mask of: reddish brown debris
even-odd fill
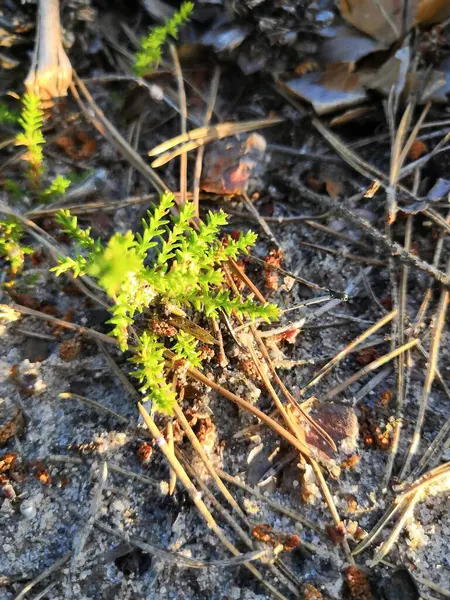
[[[59,355],[62,360],[66,361],[70,361],[75,359],[80,353],[82,345],[82,342],[80,337],[75,336],[75,337],[61,343],[59,347]]]
[[[43,464],[39,463],[35,466],[34,475],[43,485],[50,485],[52,482],[52,478],[47,468]]]
[[[143,442],[140,446],[137,452],[137,457],[140,463],[146,466],[150,461],[153,452],[153,448],[152,445],[146,442]]]
[[[22,410],[18,408],[13,411],[11,418],[3,422],[0,426],[0,448],[6,445],[10,439],[16,435],[20,437],[23,433],[25,428],[25,422]]]
[[[284,550],[288,552],[296,548],[300,545],[301,541],[299,536],[295,534],[287,534],[273,531],[271,526],[268,524],[260,524],[253,527],[251,533],[254,538],[261,542],[263,542],[275,547],[282,545]]]
[[[10,295],[17,303],[22,305],[33,310],[40,310],[40,302],[35,298],[29,295],[15,291],[16,290],[10,290]]]
[[[414,161],[420,158],[420,157],[428,152],[428,148],[425,142],[424,142],[420,140],[415,140],[412,145],[408,153],[408,158],[413,161]]]
[[[345,571],[346,579],[351,599],[354,600],[372,600],[373,598],[369,581],[366,574],[358,568],[352,566],[348,566]]]
[[[303,600],[325,600],[324,597],[318,589],[311,584],[305,584],[302,591],[303,595]]]
[[[356,454],[354,454],[348,458],[341,463],[340,467],[343,469],[351,469],[353,468],[359,463],[360,459],[360,455]]]
[[[159,336],[164,337],[172,337],[176,335],[177,331],[176,327],[161,319],[153,319],[150,323],[150,327],[152,332]]]
[[[357,354],[355,359],[357,363],[364,366],[377,359],[379,355],[376,348],[372,347],[368,347],[363,349]]]
[[[336,546],[340,546],[345,536],[345,527],[343,523],[338,526],[326,525],[325,529],[332,542]]]
[[[280,249],[272,249],[269,253],[264,259],[265,264],[264,268],[265,284],[269,290],[278,290],[279,284],[279,274],[276,270],[270,267],[281,267],[281,264],[284,259],[284,252]]]
[[[92,157],[96,150],[97,145],[95,140],[89,136],[88,132],[81,130],[71,131],[71,134],[63,135],[59,136],[55,141],[59,148],[63,150],[70,159],[76,161],[87,160]]]
[[[255,362],[250,358],[246,358],[239,361],[238,368],[242,371],[251,379],[256,382],[261,382],[261,377],[256,366]]]
[[[1,455],[0,456],[0,474],[6,473],[7,472],[14,467],[18,457],[18,454],[14,452],[8,452]]]
[[[393,391],[391,390],[384,390],[380,395],[380,403],[382,408],[388,408],[393,396]]]

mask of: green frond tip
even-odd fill
[[[23,236],[23,227],[14,217],[8,216],[4,220],[0,220],[0,257],[4,258],[10,264],[11,272],[14,275],[22,271],[24,263],[25,255],[33,253],[33,248],[26,246],[22,246],[20,242]]]
[[[140,50],[136,55],[134,68],[135,72],[138,76],[142,76],[153,71],[160,61],[162,56],[162,49],[169,36],[177,38],[180,27],[187,22],[190,18],[194,8],[193,2],[186,1],[182,3],[178,11],[162,25],[151,30],[147,36],[141,39]]]
[[[144,396],[143,401],[151,400],[154,410],[168,414],[172,414],[174,406],[176,402],[176,395],[171,386],[167,381],[165,373],[164,345],[160,342],[155,335],[145,331],[140,337],[136,347],[134,356],[129,361],[141,367],[132,373],[132,376],[138,379],[141,385],[140,390]]]
[[[16,145],[22,145],[27,148],[27,152],[25,158],[32,166],[36,168],[40,166],[43,160],[42,146],[46,143],[42,132],[43,122],[43,117],[44,113],[40,107],[41,102],[39,96],[26,92],[22,98],[22,111],[17,123],[22,127],[23,131],[16,136]]]
[[[57,175],[53,180],[49,186],[41,194],[41,200],[45,202],[58,199],[62,197],[71,183],[69,179],[61,175]]]
[[[198,341],[194,336],[186,332],[179,331],[176,336],[176,342],[172,348],[172,350],[175,354],[175,360],[183,360],[188,362],[189,366],[196,367],[201,367],[200,353],[196,351],[196,348]]]

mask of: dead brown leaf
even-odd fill
[[[433,23],[439,23],[450,17],[450,4],[448,0],[421,0],[418,7],[416,15],[416,22],[426,24]]]
[[[340,10],[344,19],[360,31],[379,41],[386,43],[391,43],[399,39],[402,34],[403,6],[403,0],[340,0]],[[406,26],[409,30],[415,23],[424,24],[439,23],[450,17],[450,4],[448,0],[411,0],[409,4],[409,21]]]
[[[359,30],[382,42],[391,43],[399,39],[402,29],[403,4],[402,0],[340,0],[340,10],[344,19]]]

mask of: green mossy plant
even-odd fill
[[[194,6],[193,2],[183,2],[178,11],[162,25],[151,30],[147,36],[141,39],[140,49],[136,55],[134,68],[136,75],[141,76],[151,73],[161,60],[163,45],[168,41],[169,36],[175,39],[177,38],[180,27],[190,19]]]
[[[176,218],[171,216],[170,211],[174,204],[174,195],[165,191],[153,213],[148,212],[148,220],[143,219],[142,233],[115,233],[105,245],[91,237],[89,229],[80,229],[76,218],[67,211],[60,211],[56,217],[64,232],[68,233],[77,243],[78,251],[74,257],[62,258],[54,269],[57,275],[71,270],[75,276],[88,275],[94,278],[113,302],[110,323],[114,326],[111,334],[116,337],[123,352],[129,348],[128,340],[129,328],[134,326],[137,315],[150,307],[159,306],[176,313],[188,309],[200,312],[209,317],[216,316],[222,311],[229,315],[234,312],[241,317],[260,318],[270,321],[278,317],[278,309],[275,305],[258,303],[252,298],[242,300],[232,297],[224,285],[224,275],[220,266],[230,259],[235,259],[255,243],[256,234],[249,232],[236,239],[229,237],[223,243],[219,237],[219,228],[227,224],[226,214],[221,211],[209,214],[196,230],[191,223],[196,211],[192,203],[184,204]],[[144,399],[151,399],[156,410],[170,413],[175,401],[175,394],[166,378],[165,346],[155,333],[146,330],[140,335],[131,360],[138,368],[133,374],[140,382]],[[177,332],[170,348],[176,359],[197,367],[201,366],[200,354],[196,349],[197,340],[186,332]]]
[[[33,248],[21,245],[21,240],[23,236],[23,228],[19,222],[13,217],[7,216],[4,220],[0,220],[0,257],[4,258],[10,265],[11,273],[14,276],[23,270],[25,255],[33,253]]]

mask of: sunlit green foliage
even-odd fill
[[[122,350],[128,350],[128,329],[135,323],[136,314],[141,313],[150,306],[163,305],[170,311],[172,306],[184,309],[190,308],[210,316],[217,316],[220,310],[230,314],[234,311],[241,317],[262,318],[268,321],[278,317],[278,309],[275,305],[258,303],[251,299],[233,298],[224,286],[224,275],[220,266],[230,258],[236,259],[240,253],[248,253],[248,248],[254,244],[257,236],[251,231],[235,239],[228,237],[224,244],[219,237],[219,228],[228,223],[224,212],[209,213],[205,223],[201,222],[196,230],[193,226],[194,206],[191,202],[181,208],[177,217],[172,217],[170,211],[174,204],[173,194],[167,192],[162,195],[159,204],[143,223],[142,234],[126,233],[115,233],[105,245],[91,237],[89,229],[80,229],[76,218],[67,211],[60,211],[57,216],[58,223],[77,243],[79,250],[75,257],[62,258],[54,270],[58,275],[71,270],[75,276],[88,275],[95,279],[114,303],[111,309],[112,317],[109,322],[114,325],[112,333],[117,339]],[[164,346],[155,334],[144,331],[139,340],[132,361],[141,367],[134,373],[142,385],[140,390],[152,401],[158,410],[168,411],[175,398],[165,378]],[[171,349],[176,358],[186,361],[193,366],[200,366],[200,354],[196,351],[196,338],[186,333],[178,333]],[[152,249],[152,261],[148,261]]]
[[[134,70],[137,75],[141,76],[151,72],[159,64],[162,54],[162,49],[169,37],[176,39],[181,26],[189,20],[194,7],[194,3],[186,1],[182,3],[178,11],[162,25],[152,29],[146,37],[142,38],[139,52],[136,54]]]

